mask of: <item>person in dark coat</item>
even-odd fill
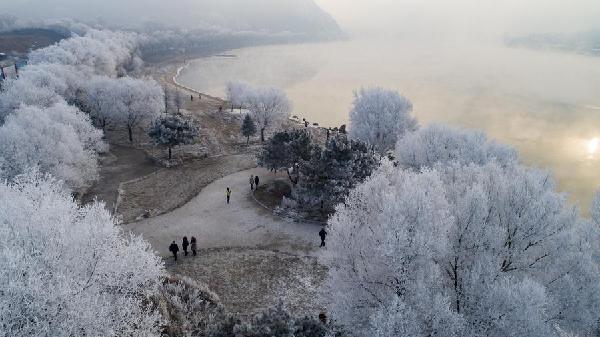
[[[325,245],[325,240],[328,233],[327,232],[325,229],[326,228],[322,228],[320,232],[319,231],[319,235],[321,239],[321,243],[320,247],[324,247]]]
[[[191,97],[191,101],[193,101],[194,98],[192,94],[190,97]]]
[[[196,256],[197,254],[197,243],[196,238],[192,236],[191,239],[191,250],[193,254],[193,256]]]
[[[184,253],[184,256],[187,256],[188,254],[188,250],[189,242],[187,236],[184,236],[183,238],[182,245]]]
[[[169,247],[169,251],[171,251],[173,253],[175,261],[177,261],[177,254],[179,250],[178,246],[174,240],[171,245]]]
[[[259,182],[259,177],[257,176],[255,176],[255,187],[258,188]]]
[[[227,187],[226,192],[227,205],[228,203],[229,205],[230,201],[231,191],[229,187]]]

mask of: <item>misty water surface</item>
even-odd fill
[[[274,85],[284,87],[294,103],[294,114],[325,126],[333,126],[347,123],[354,90],[362,86],[378,85],[400,91],[414,102],[414,113],[422,125],[437,122],[484,130],[493,138],[516,147],[520,152],[524,162],[552,170],[562,191],[566,191],[586,212],[593,193],[600,184],[600,58],[572,54],[509,48],[499,45],[469,45],[456,43],[436,44],[363,40],[354,40],[332,43],[271,46],[241,49],[227,52],[238,57],[211,57],[192,61],[179,77],[180,82],[204,92],[222,96],[226,82],[241,78],[252,83]]]

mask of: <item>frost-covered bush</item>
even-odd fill
[[[173,337],[184,336],[202,336],[213,319],[218,316],[223,315],[224,310],[217,295],[208,289],[206,285],[198,283],[187,277],[167,277],[160,287],[155,299],[167,324],[165,333],[169,336]]]
[[[286,310],[282,303],[267,309],[261,313],[249,319],[241,319],[232,315],[225,315],[217,319],[207,330],[207,337],[236,337],[240,336],[249,337],[320,337],[347,336],[338,327],[330,324],[324,324],[315,317],[295,317]]]
[[[157,311],[149,306],[151,295],[155,294],[165,271],[161,259],[152,253],[149,244],[141,238],[123,233],[103,205],[95,202],[81,208],[72,198],[68,190],[51,178],[31,173],[16,178],[13,183],[0,182],[0,271],[0,336],[54,336],[58,337],[81,336],[160,336],[161,317]]]
[[[410,101],[395,91],[388,90],[378,87],[358,90],[354,95],[353,109],[350,112],[350,125],[349,136],[353,139],[357,139],[367,143],[372,146],[383,155],[388,151],[393,149],[398,139],[400,139],[406,134],[414,131],[419,127],[416,119],[410,115],[413,107]]]
[[[62,180],[70,187],[76,189],[86,186],[96,179],[98,174],[97,153],[105,151],[108,147],[102,140],[102,132],[92,127],[89,118],[76,108],[69,106],[64,103],[59,103],[47,108],[42,108],[30,106],[23,106],[10,115],[0,129],[0,166],[3,176],[10,179],[35,167],[42,172],[51,174],[58,179]]]

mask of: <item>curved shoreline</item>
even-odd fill
[[[167,71],[166,75],[161,75],[162,80],[167,83],[181,89],[200,95],[204,97],[218,101],[224,103],[228,101],[220,97],[213,96],[190,87],[184,85],[177,81],[177,78],[180,74],[182,70],[189,66],[190,61],[182,61],[176,58],[174,58],[166,64]],[[197,58],[202,58],[201,56]],[[167,68],[172,68],[171,70]]]
[[[196,89],[192,88],[180,83],[177,79],[182,71],[190,65],[191,61],[188,60],[182,62],[176,59],[173,59],[169,66],[177,67],[169,72],[166,79],[168,83],[177,87],[181,89],[189,91],[202,96],[208,98],[224,103],[228,103],[228,101],[224,98],[219,97],[207,94]],[[297,113],[291,113],[299,118],[295,118],[292,116],[289,117],[289,120],[296,123],[300,125],[304,125],[301,119],[302,116]],[[325,130],[329,128],[319,125],[308,124],[308,127],[320,129]],[[216,54],[214,55],[202,56],[194,58],[192,61],[199,59],[221,55],[220,54]]]

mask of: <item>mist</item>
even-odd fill
[[[454,1],[438,0],[317,0],[318,4],[336,18],[343,28],[356,34],[367,34],[379,36],[397,35],[452,39],[484,39],[497,38],[505,34],[553,33],[582,31],[600,28],[600,2],[593,0],[510,0],[502,1],[480,0],[458,0]]]

